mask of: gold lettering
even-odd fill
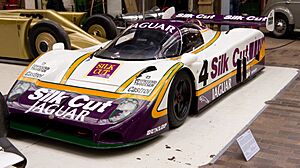
[[[109,72],[111,71],[109,70],[103,70],[102,74],[105,75]]]
[[[101,69],[107,64],[102,64],[100,62],[96,68]]]
[[[104,64],[105,66],[104,65],[103,69],[107,69],[108,64]]]
[[[115,65],[109,65],[111,66],[107,69],[113,70],[113,69]]]
[[[101,69],[95,69],[93,72],[93,74],[101,74]]]

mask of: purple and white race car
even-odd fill
[[[8,94],[7,101],[10,114],[10,127],[19,130],[92,148],[117,148],[137,144],[153,138],[168,130],[182,125],[190,112],[198,111],[205,107],[236,86],[251,78],[264,68],[265,48],[266,44],[263,33],[257,29],[245,28],[237,28],[224,32],[211,30],[200,20],[198,15],[184,14],[177,14],[180,18],[140,21],[130,26],[115,39],[106,44],[75,51],[65,50],[57,43],[53,50],[37,58],[20,76]],[[266,25],[267,18],[252,20],[240,20],[239,24],[258,26]],[[214,16],[207,19],[213,20]]]

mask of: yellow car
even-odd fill
[[[108,39],[113,39],[116,35],[116,27],[111,19],[104,15],[95,15],[87,19],[84,23],[81,29],[81,24],[85,18],[86,14],[85,12],[58,12],[51,10],[25,10],[22,9],[18,10],[4,10],[0,11],[0,29],[1,33],[0,44],[0,57],[11,58],[15,58],[25,60],[31,60],[44,53],[52,49],[53,44],[60,42],[64,43],[65,49],[77,49],[84,48],[96,45],[106,41]]]

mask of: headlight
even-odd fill
[[[8,101],[16,101],[19,97],[22,94],[29,89],[31,85],[30,83],[22,82],[18,82],[15,86],[11,91],[8,96]]]
[[[122,101],[118,106],[111,114],[109,117],[109,121],[112,122],[118,122],[123,120],[130,116],[130,114],[131,114],[137,109],[139,104],[137,100],[133,99],[126,99]]]

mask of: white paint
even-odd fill
[[[25,3],[25,9],[35,9],[35,0],[26,0]]]
[[[107,13],[114,17],[118,15],[122,14],[122,4],[121,0],[111,0],[107,1]]]
[[[264,102],[270,100],[279,93],[279,91],[285,87],[297,73],[296,69],[273,67],[267,67],[261,74],[251,81],[240,87],[200,114],[196,116],[189,117],[183,126],[177,129],[169,131],[158,138],[145,144],[125,149],[115,150],[93,150],[71,145],[65,143],[29,135],[24,133],[10,139],[28,159],[28,167],[34,168],[67,167],[99,167],[100,164],[103,167],[117,168],[122,167],[162,167],[166,168],[181,167],[196,167],[210,163],[217,158],[210,158],[210,155],[220,155],[243,129],[254,119],[265,106]],[[175,161],[170,161],[167,159],[175,156]],[[171,149],[166,149],[165,145],[171,146]],[[191,166],[184,164],[189,162]],[[4,69],[2,64],[0,69]],[[136,158],[142,158],[138,161]],[[179,149],[182,151],[175,151]]]
[[[20,156],[13,153],[8,152],[0,151],[0,167],[3,168],[10,167],[15,164],[20,162],[23,161],[23,158]],[[0,148],[2,148],[1,145]]]
[[[74,0],[63,0],[63,2],[64,6],[67,11],[74,11],[75,9],[75,5]]]

